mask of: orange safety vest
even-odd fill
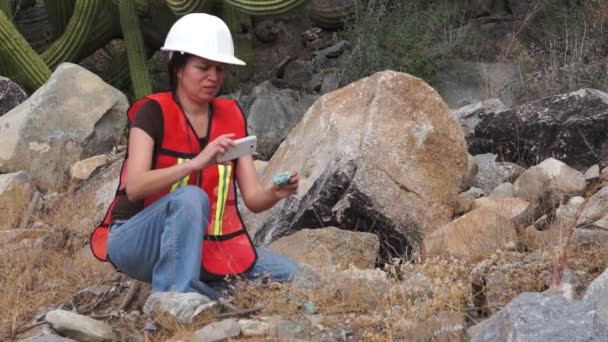
[[[148,206],[168,193],[186,185],[198,185],[205,191],[210,201],[211,213],[205,232],[202,249],[202,266],[205,271],[213,275],[223,275],[244,273],[251,269],[257,260],[256,251],[243,223],[237,207],[235,173],[236,162],[234,161],[229,165],[215,165],[193,173],[158,193],[144,199],[144,206]],[[130,123],[139,106],[151,100],[157,101],[162,109],[164,124],[163,139],[154,156],[154,169],[166,168],[183,162],[196,156],[201,150],[197,135],[178,104],[174,100],[172,93],[158,93],[139,100],[127,111],[128,117]],[[241,111],[234,100],[215,98],[212,103],[210,126],[208,130],[208,142],[212,141],[222,134],[235,133],[235,139],[247,136],[246,123]],[[111,219],[111,213],[120,196],[126,196],[124,179],[126,174],[128,159],[127,154],[122,166],[119,184],[116,195],[100,225],[96,227],[90,237],[90,246],[95,257],[102,261],[107,261],[107,241]]]

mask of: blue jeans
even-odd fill
[[[197,292],[189,286],[191,280],[198,279],[213,287],[224,287],[223,279],[206,274],[201,268],[202,246],[204,230],[207,226],[210,210],[209,200],[206,194],[200,187],[186,186],[167,194],[126,221],[116,221],[112,224],[108,240],[108,256],[113,265],[128,276],[152,284],[152,292]],[[257,279],[267,276],[276,281],[288,281],[297,269],[297,264],[290,260],[265,249],[257,248],[258,260],[252,269],[243,275],[247,279]]]

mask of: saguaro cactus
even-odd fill
[[[8,17],[10,17],[12,15],[12,11],[11,0],[0,0],[0,11],[1,11]]]
[[[315,23],[318,26],[325,29],[332,30],[342,27],[344,21],[352,12],[354,8],[354,4],[355,0],[312,0],[311,13],[311,18]]]
[[[182,16],[189,13],[200,12],[207,12],[213,5],[213,0],[166,0],[167,5],[176,16]]]
[[[146,52],[142,34],[140,29],[135,2],[131,0],[121,0],[119,6],[120,18],[123,35],[127,48],[127,52],[132,85],[135,96],[139,98],[149,95],[152,91],[152,86],[147,63]]]
[[[53,28],[55,34],[54,37],[59,37],[65,30],[69,22],[71,17],[74,12],[75,4],[75,0],[44,0],[45,9],[47,10],[49,20]]]
[[[264,1],[254,0],[222,0],[226,3],[236,8],[240,11],[254,16],[269,15],[280,14],[288,11],[306,2],[308,0],[268,0]]]
[[[242,27],[243,23],[250,28],[251,26],[251,17],[248,15],[239,11],[233,7],[222,3],[222,16],[232,34],[235,47],[235,52],[238,57],[244,60],[248,64],[244,67],[240,67],[237,74],[241,80],[246,80],[250,78],[253,71],[252,64],[254,59],[252,42],[249,32],[242,32]]]
[[[42,53],[42,57],[50,69],[54,69],[59,64],[66,61],[73,61],[79,57],[81,49],[90,33],[97,19],[97,14],[102,7],[105,0],[77,0],[74,13],[64,33],[58,40],[54,42],[52,46]]]
[[[14,27],[4,12],[0,11],[0,64],[1,62],[0,71],[6,72],[8,76],[14,79],[30,91],[34,90],[43,85],[51,75],[51,71],[45,63],[40,57],[31,47],[19,32]]]

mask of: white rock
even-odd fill
[[[212,323],[207,325],[201,329],[196,331],[193,337],[193,342],[211,342],[218,341],[230,338],[239,336],[241,331],[239,323],[234,319],[226,319],[221,321]]]
[[[100,167],[106,165],[109,161],[107,156],[103,155],[99,155],[75,163],[71,166],[70,171],[71,178],[75,180],[85,180],[89,178],[92,173]]]
[[[192,292],[188,293],[162,292],[157,292],[150,295],[147,300],[144,306],[144,313],[153,316],[158,313],[167,313],[184,323],[191,323],[196,316],[202,312],[214,306],[216,302],[201,294]]]
[[[46,314],[45,319],[55,330],[68,337],[80,341],[99,341],[110,340],[116,337],[115,336],[111,326],[105,323],[70,311],[60,310],[53,310]]]
[[[264,322],[254,320],[246,319],[242,319],[238,321],[242,335],[247,337],[254,336],[264,336],[268,334],[270,329],[270,325]]]

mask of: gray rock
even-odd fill
[[[586,284],[585,275],[586,275],[584,271],[578,271],[566,268],[563,272],[560,287],[566,291],[570,290],[573,291],[572,295],[576,294],[576,298],[580,298],[583,294]],[[554,274],[547,274],[544,279],[544,283],[547,288],[554,287],[553,283],[554,279]]]
[[[476,160],[472,155],[468,154],[467,170],[465,175],[462,181],[461,187],[461,191],[465,191],[469,189],[472,185],[475,178],[479,171],[479,167]]]
[[[583,301],[589,304],[596,310],[599,317],[603,320],[606,325],[608,325],[608,270],[606,270],[589,285],[583,298]]]
[[[583,229],[579,228],[576,229],[572,238],[572,244],[579,245],[587,246],[592,245],[599,243],[604,245],[608,245],[608,231],[603,230],[589,229]]]
[[[306,320],[302,320],[296,321],[282,319],[277,324],[277,336],[279,342],[287,342],[303,340],[308,340],[309,335],[310,333],[309,328],[310,322]]]
[[[264,82],[255,88],[250,98],[242,97],[239,101],[245,113],[247,113],[248,132],[252,135],[256,135],[258,139],[257,146],[257,152],[269,159],[280,144],[301,119],[305,113],[316,99],[316,96],[304,94],[292,89],[276,89],[268,82]]]
[[[167,91],[170,86],[169,75],[167,66],[169,62],[169,55],[166,51],[157,50],[153,55],[148,62],[148,66],[150,71],[150,75],[152,84],[152,88],[154,92],[160,92]]]
[[[388,293],[390,286],[389,281],[385,272],[379,269],[369,270],[360,270],[356,268],[354,268],[333,273],[327,273],[325,276],[326,283],[321,291],[326,291],[330,294],[338,294],[347,301],[352,299],[360,300],[361,294],[365,292],[364,303],[371,307],[375,307],[381,303],[386,302]]]
[[[254,32],[256,37],[261,41],[267,43],[273,42],[277,39],[280,32],[279,27],[275,24],[274,20],[268,19],[267,20],[263,20],[255,24]]]
[[[486,117],[475,127],[475,138],[469,146],[469,151],[473,154],[493,152],[498,154],[501,160],[515,162],[525,166],[534,165],[550,157],[560,160],[578,170],[585,170],[595,164],[603,164],[608,161],[608,137],[604,129],[608,124],[608,94],[592,89],[582,89],[572,93],[548,97],[501,112],[492,117]]]
[[[244,337],[259,336],[264,336],[268,335],[270,330],[270,326],[268,323],[255,320],[246,319],[242,319],[238,321],[240,326],[240,330]]]
[[[57,335],[53,334],[45,334],[41,335],[26,339],[21,341],[22,342],[76,342],[76,340],[75,340]]]
[[[470,211],[475,199],[479,198],[485,195],[484,191],[482,189],[471,187],[466,191],[459,194],[457,198],[458,205],[455,209],[454,214],[460,215]]]
[[[517,178],[514,184],[514,190],[515,196],[531,201],[537,201],[550,191],[569,196],[574,196],[582,194],[586,186],[586,182],[582,173],[560,161],[552,158],[548,158],[541,163],[527,170]]]
[[[195,317],[202,312],[213,307],[216,303],[216,302],[201,294],[195,293],[157,292],[150,295],[144,306],[144,313],[153,316],[157,314],[164,313],[171,315],[183,323],[192,323]]]
[[[449,116],[447,106],[435,91],[422,80],[403,73],[388,71],[377,73],[321,97],[310,109],[274,154],[263,175],[262,182],[269,183],[273,174],[289,169],[300,170],[301,180],[297,194],[277,204],[271,210],[255,215],[247,214],[242,217],[258,243],[265,244],[299,229],[332,226],[355,230],[363,227],[378,235],[384,252],[404,256],[419,246],[425,227],[436,227],[448,222],[453,214],[453,197],[458,194],[467,166],[467,157],[463,135],[459,125]]]
[[[600,178],[603,180],[608,180],[608,167],[604,167],[600,172]]]
[[[475,337],[474,342],[488,341],[511,341],[515,342],[534,341],[562,341],[566,342],[575,341],[600,341],[604,342],[608,340],[608,324],[601,321],[600,317],[593,307],[585,302],[568,300],[561,296],[536,293],[523,293],[518,296],[502,309],[486,321],[479,332]]]
[[[107,152],[118,143],[126,123],[126,111],[129,105],[125,95],[105,83],[99,77],[79,66],[64,62],[55,71],[47,83],[40,88],[24,102],[0,118],[0,134],[3,138],[0,147],[0,173],[15,172],[21,170],[27,171],[34,183],[44,191],[61,190],[66,186],[69,180],[69,167],[76,162],[91,156]]]
[[[584,173],[584,177],[587,182],[598,180],[600,177],[600,168],[598,164],[596,164],[592,166]]]
[[[461,126],[465,135],[465,139],[469,142],[474,138],[474,134],[475,128],[480,121],[485,117],[495,115],[495,113],[501,112],[507,109],[505,105],[498,99],[489,99],[484,101],[480,101],[455,109],[450,110],[450,113]]]
[[[79,161],[72,165],[70,169],[70,175],[72,180],[79,181],[85,180],[89,178],[93,173],[101,167],[105,166],[109,161],[108,157],[105,155],[99,155]]]
[[[112,327],[105,323],[70,311],[60,310],[53,310],[46,314],[45,319],[52,327],[54,329],[66,337],[81,341],[99,341],[110,340],[116,337],[112,330]]]
[[[475,155],[474,157],[478,166],[479,170],[475,178],[473,179],[472,186],[483,189],[485,193],[489,193],[497,186],[502,183],[515,181],[519,175],[521,175],[525,170],[524,168],[516,164],[507,162],[496,162],[496,155],[489,153],[485,154]]]
[[[299,89],[304,89],[308,87],[309,83],[312,79],[313,71],[313,67],[312,62],[307,61],[295,60],[286,65],[282,77],[283,81],[290,87],[293,87]]]
[[[83,216],[77,211],[71,212],[67,210],[63,218],[68,226],[76,231],[85,232],[100,223],[115,196],[115,192],[117,188],[122,164],[122,157],[113,155],[111,163],[98,170],[87,180],[83,182],[73,194],[73,199],[74,203],[78,203],[81,211],[91,213],[90,215]],[[60,199],[55,201],[49,201],[48,206],[53,207],[58,206],[63,204]]]
[[[296,288],[307,290],[311,290],[316,288],[322,285],[322,280],[318,273],[311,267],[307,265],[303,264],[299,266],[298,270],[293,277],[292,281],[292,285]]]
[[[339,85],[339,78],[337,73],[335,72],[326,73],[323,77],[321,88],[321,94],[324,94],[333,91],[337,89]]]
[[[608,215],[608,186],[602,188],[591,196],[588,200],[582,213],[581,217],[577,223],[578,226],[581,226],[593,223]]]
[[[402,294],[413,301],[424,300],[430,299],[434,297],[433,283],[422,273],[416,272],[417,273],[408,274],[404,275],[404,280],[400,287]]]
[[[450,108],[458,108],[475,102],[493,98],[497,98],[507,106],[511,106],[514,102],[514,90],[518,81],[517,68],[514,64],[496,63],[452,62],[445,65],[445,67],[438,71],[436,75],[436,88]]]
[[[513,184],[508,182],[504,182],[495,187],[488,195],[488,197],[495,198],[510,198],[515,197],[514,192],[514,186]]]
[[[23,89],[18,85],[9,79],[4,77],[0,76],[0,117],[11,110],[24,101],[27,97],[27,95]]]
[[[342,55],[348,45],[348,43],[344,40],[342,40],[331,46],[321,50],[315,52],[314,54],[318,55],[319,56],[324,56],[328,58],[336,58]]]
[[[212,323],[207,325],[201,329],[196,331],[193,337],[193,342],[213,342],[228,339],[239,336],[241,332],[239,323],[234,319],[226,319],[221,321]]]

